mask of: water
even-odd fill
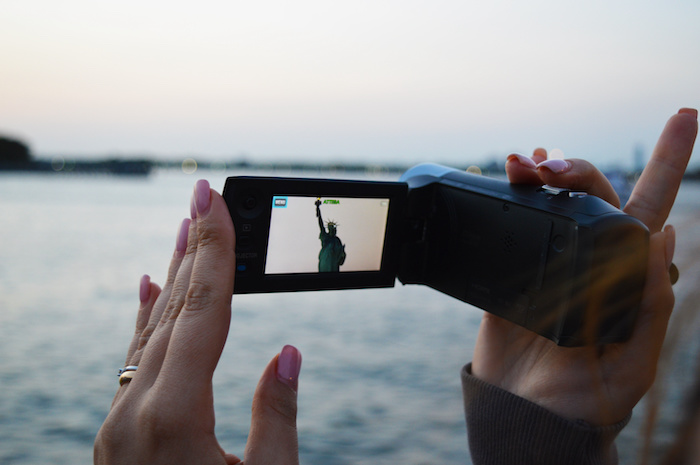
[[[180,219],[189,215],[189,200],[195,177],[163,172],[146,179],[48,175],[0,175],[0,424],[0,464],[91,463],[93,438],[105,417],[117,386],[116,369],[124,365],[125,351],[131,337],[138,301],[139,276],[148,272],[155,282],[163,283]],[[424,287],[407,286],[389,289],[245,296],[236,296],[229,339],[214,379],[218,437],[227,452],[242,454],[249,425],[252,394],[258,378],[269,359],[288,343],[299,347],[304,358],[299,388],[299,432],[302,463],[331,465],[368,461],[380,464],[469,463],[458,370],[470,360],[481,312]],[[697,187],[681,195],[679,220],[697,211]],[[224,174],[203,173],[217,189],[223,186]],[[638,447],[633,430],[622,442],[627,451]]]

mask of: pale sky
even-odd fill
[[[254,160],[321,160],[483,162],[513,152],[529,153],[537,146],[562,149],[566,157],[587,158],[597,163],[631,166],[634,147],[640,145],[648,156],[667,118],[682,106],[700,107],[700,0],[479,1],[459,0],[404,0],[190,1],[4,0],[0,17],[0,134],[24,138],[38,156],[57,154],[92,156],[144,154],[165,158],[194,155],[215,160],[245,155]]]

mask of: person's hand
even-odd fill
[[[675,233],[671,225],[662,230],[672,206],[693,147],[698,128],[697,111],[683,108],[669,120],[642,175],[623,211],[643,221],[651,232],[647,280],[643,295],[641,310],[631,338],[628,342],[597,347],[564,348],[519,326],[488,313],[484,314],[476,345],[472,367],[474,376],[533,402],[561,416],[574,420],[583,420],[594,426],[611,425],[624,419],[653,383],[659,356],[674,301],[669,274],[675,243]],[[586,191],[619,207],[618,196],[602,173],[583,160],[547,160],[546,150],[536,149],[532,158],[510,155],[505,168],[512,183],[547,184],[552,186]]]
[[[146,276],[142,277],[140,293],[141,304],[137,318],[135,335],[128,350],[125,366],[138,366],[137,370],[127,372],[114,400],[109,414],[95,440],[94,464],[241,464],[239,457],[225,453],[215,437],[212,377],[225,343],[229,327],[235,267],[235,237],[232,222],[224,200],[203,181],[198,181],[191,204],[192,220],[184,220],[177,238],[166,284],[163,291]],[[299,464],[296,424],[296,392],[302,355],[293,347],[286,345],[264,370],[253,399],[251,428],[245,452],[245,464]]]

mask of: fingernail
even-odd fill
[[[140,281],[140,289],[139,293],[140,297],[140,301],[143,305],[149,300],[150,296],[150,275],[143,275]]]
[[[516,160],[522,165],[529,168],[535,169],[537,166],[534,161],[530,158],[520,154],[514,153],[512,154],[511,154],[507,157],[507,161]]]
[[[210,186],[207,180],[198,180],[195,186],[193,201],[191,204],[191,216],[193,220],[198,216],[207,215],[211,202],[211,197]]]
[[[665,244],[666,248],[665,252],[666,264],[666,268],[670,269],[671,267],[675,251],[676,236],[675,232],[675,228],[671,225],[667,225],[664,229],[665,235]]]
[[[290,345],[285,345],[280,353],[277,363],[277,376],[279,380],[290,387],[296,392],[298,385],[298,379],[301,367],[302,358],[300,352],[294,347]]]
[[[185,217],[182,222],[179,229],[176,241],[176,252],[183,253],[187,250],[188,233],[191,220]]]
[[[537,147],[533,152],[533,157],[537,156],[545,159],[547,158],[547,150],[541,147]]]
[[[682,113],[689,114],[696,118],[697,120],[698,116],[698,111],[697,109],[689,108],[681,108],[678,113],[680,114]]]
[[[536,165],[537,168],[545,168],[556,174],[560,174],[565,172],[569,170],[572,165],[568,161],[560,159],[548,159]]]

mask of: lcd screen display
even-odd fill
[[[390,200],[386,198],[323,197],[283,195],[274,195],[272,199],[269,233],[264,272],[267,275],[310,273],[356,272],[379,271],[382,264]]]

